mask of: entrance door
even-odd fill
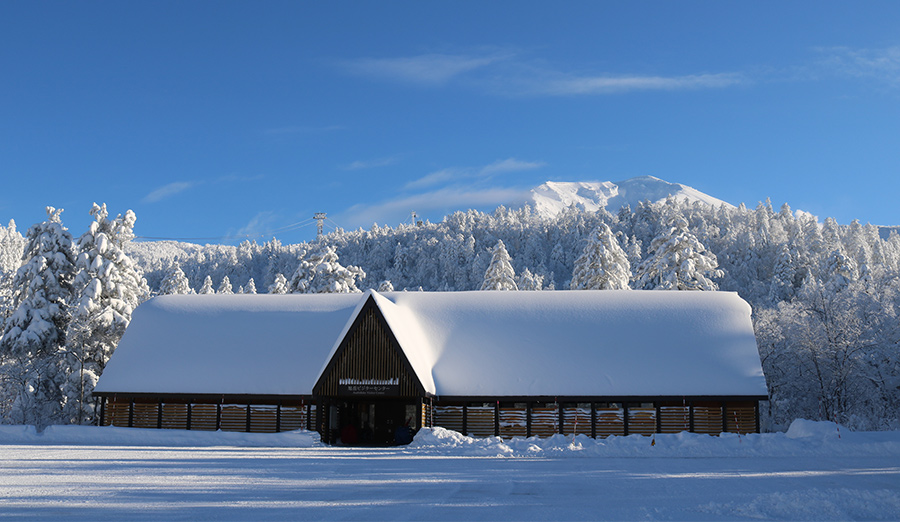
[[[346,445],[363,445],[386,446],[409,443],[409,438],[406,433],[412,434],[418,427],[415,422],[417,407],[415,403],[410,404],[398,401],[368,401],[363,400],[342,402],[339,407],[339,431],[340,443]],[[410,428],[410,432],[400,429],[406,427]]]

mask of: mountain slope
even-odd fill
[[[555,182],[549,181],[531,190],[531,196],[528,204],[532,205],[538,213],[546,217],[551,217],[570,206],[589,211],[595,211],[603,207],[613,214],[626,204],[635,209],[640,201],[648,200],[653,203],[663,202],[669,196],[690,202],[697,201],[714,206],[725,205],[731,207],[730,204],[685,185],[677,183],[671,183],[652,176],[641,176],[622,181],[614,182]]]

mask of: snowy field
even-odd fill
[[[473,439],[440,429],[421,432],[412,446],[403,448],[340,448],[321,445],[311,433],[295,432],[274,435],[51,426],[42,435],[22,426],[0,426],[0,517],[16,519],[89,520],[617,520],[900,520],[900,432],[850,433],[830,423],[796,422],[787,433],[713,437],[695,434],[657,435],[655,443],[643,436],[618,437],[597,441],[582,437],[523,440]]]

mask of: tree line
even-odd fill
[[[900,385],[900,330],[897,319],[900,236],[880,237],[878,227],[853,222],[846,226],[783,206],[776,212],[768,201],[754,208],[689,204],[672,198],[660,204],[641,203],[633,210],[625,206],[615,214],[570,208],[550,218],[528,208],[457,212],[438,222],[334,232],[311,242],[285,246],[275,239],[263,243],[245,242],[237,246],[132,242],[133,212],[109,220],[104,207],[94,205],[95,225],[72,246],[72,269],[55,280],[73,282],[42,294],[60,305],[62,321],[19,311],[26,302],[26,309],[53,310],[29,291],[40,266],[60,268],[48,261],[34,261],[38,235],[64,236],[56,209],[18,241],[14,225],[1,230],[0,310],[3,317],[3,415],[6,422],[89,422],[93,414],[90,401],[72,399],[91,389],[137,303],[153,294],[226,293],[354,292],[367,288],[416,291],[600,289],[733,290],[750,303],[771,399],[761,412],[768,428],[785,428],[795,417],[834,420],[856,429],[893,429],[899,427]],[[102,298],[109,270],[92,264],[116,259],[128,266],[127,299]],[[41,350],[30,348],[22,317],[38,317],[48,324]],[[35,405],[49,400],[54,407],[40,409]]]

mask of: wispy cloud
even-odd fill
[[[719,73],[677,76],[650,76],[628,75],[620,76],[604,75],[596,76],[548,75],[544,77],[537,76],[525,79],[522,86],[524,93],[542,94],[557,96],[582,95],[598,95],[622,93],[637,91],[663,91],[709,89],[725,88],[743,83],[746,79],[739,73]]]
[[[197,185],[199,182],[173,182],[158,188],[146,195],[142,200],[145,203],[155,203],[163,200],[185,191]]]
[[[172,197],[199,186],[209,183],[240,183],[258,181],[265,178],[263,174],[248,176],[229,174],[210,180],[197,180],[173,182],[162,186],[152,191],[143,198],[141,202],[148,203],[156,203]]]
[[[336,217],[343,225],[350,228],[370,226],[374,223],[397,223],[406,220],[411,211],[416,211],[421,215],[436,211],[446,211],[497,205],[507,202],[521,201],[527,197],[528,189],[512,188],[490,188],[470,190],[462,188],[450,187],[419,194],[407,196],[371,205],[355,205]]]
[[[252,238],[257,238],[262,236],[273,229],[273,224],[277,222],[279,218],[273,211],[263,211],[258,213],[246,224],[233,233],[229,230],[229,235],[239,238],[243,237]]]
[[[369,160],[360,160],[354,161],[341,167],[344,170],[361,170],[382,167],[392,165],[398,162],[399,158],[393,155],[392,157],[380,158]]]
[[[513,158],[503,159],[481,167],[458,167],[442,169],[428,174],[420,178],[407,183],[404,188],[408,190],[420,189],[448,182],[478,179],[488,179],[496,175],[519,171],[532,170],[547,166],[542,162],[523,161]]]
[[[379,79],[429,86],[442,86],[455,79],[468,87],[499,95],[524,96],[574,96],[607,95],[641,91],[666,91],[726,88],[747,82],[745,74],[733,72],[705,73],[677,75],[646,75],[624,74],[605,71],[574,73],[539,61],[523,59],[520,52],[505,50],[491,53],[434,54],[389,58],[365,58],[345,63],[345,67],[353,73]]]
[[[841,75],[857,78],[871,80],[884,84],[892,88],[900,87],[900,46],[895,46],[879,49],[856,49],[845,47],[816,48],[824,57],[821,63],[826,69]]]
[[[391,58],[364,58],[345,63],[346,68],[354,73],[377,78],[431,85],[441,85],[462,74],[491,65],[507,58],[502,54],[475,55],[453,54],[425,54],[416,56]]]

